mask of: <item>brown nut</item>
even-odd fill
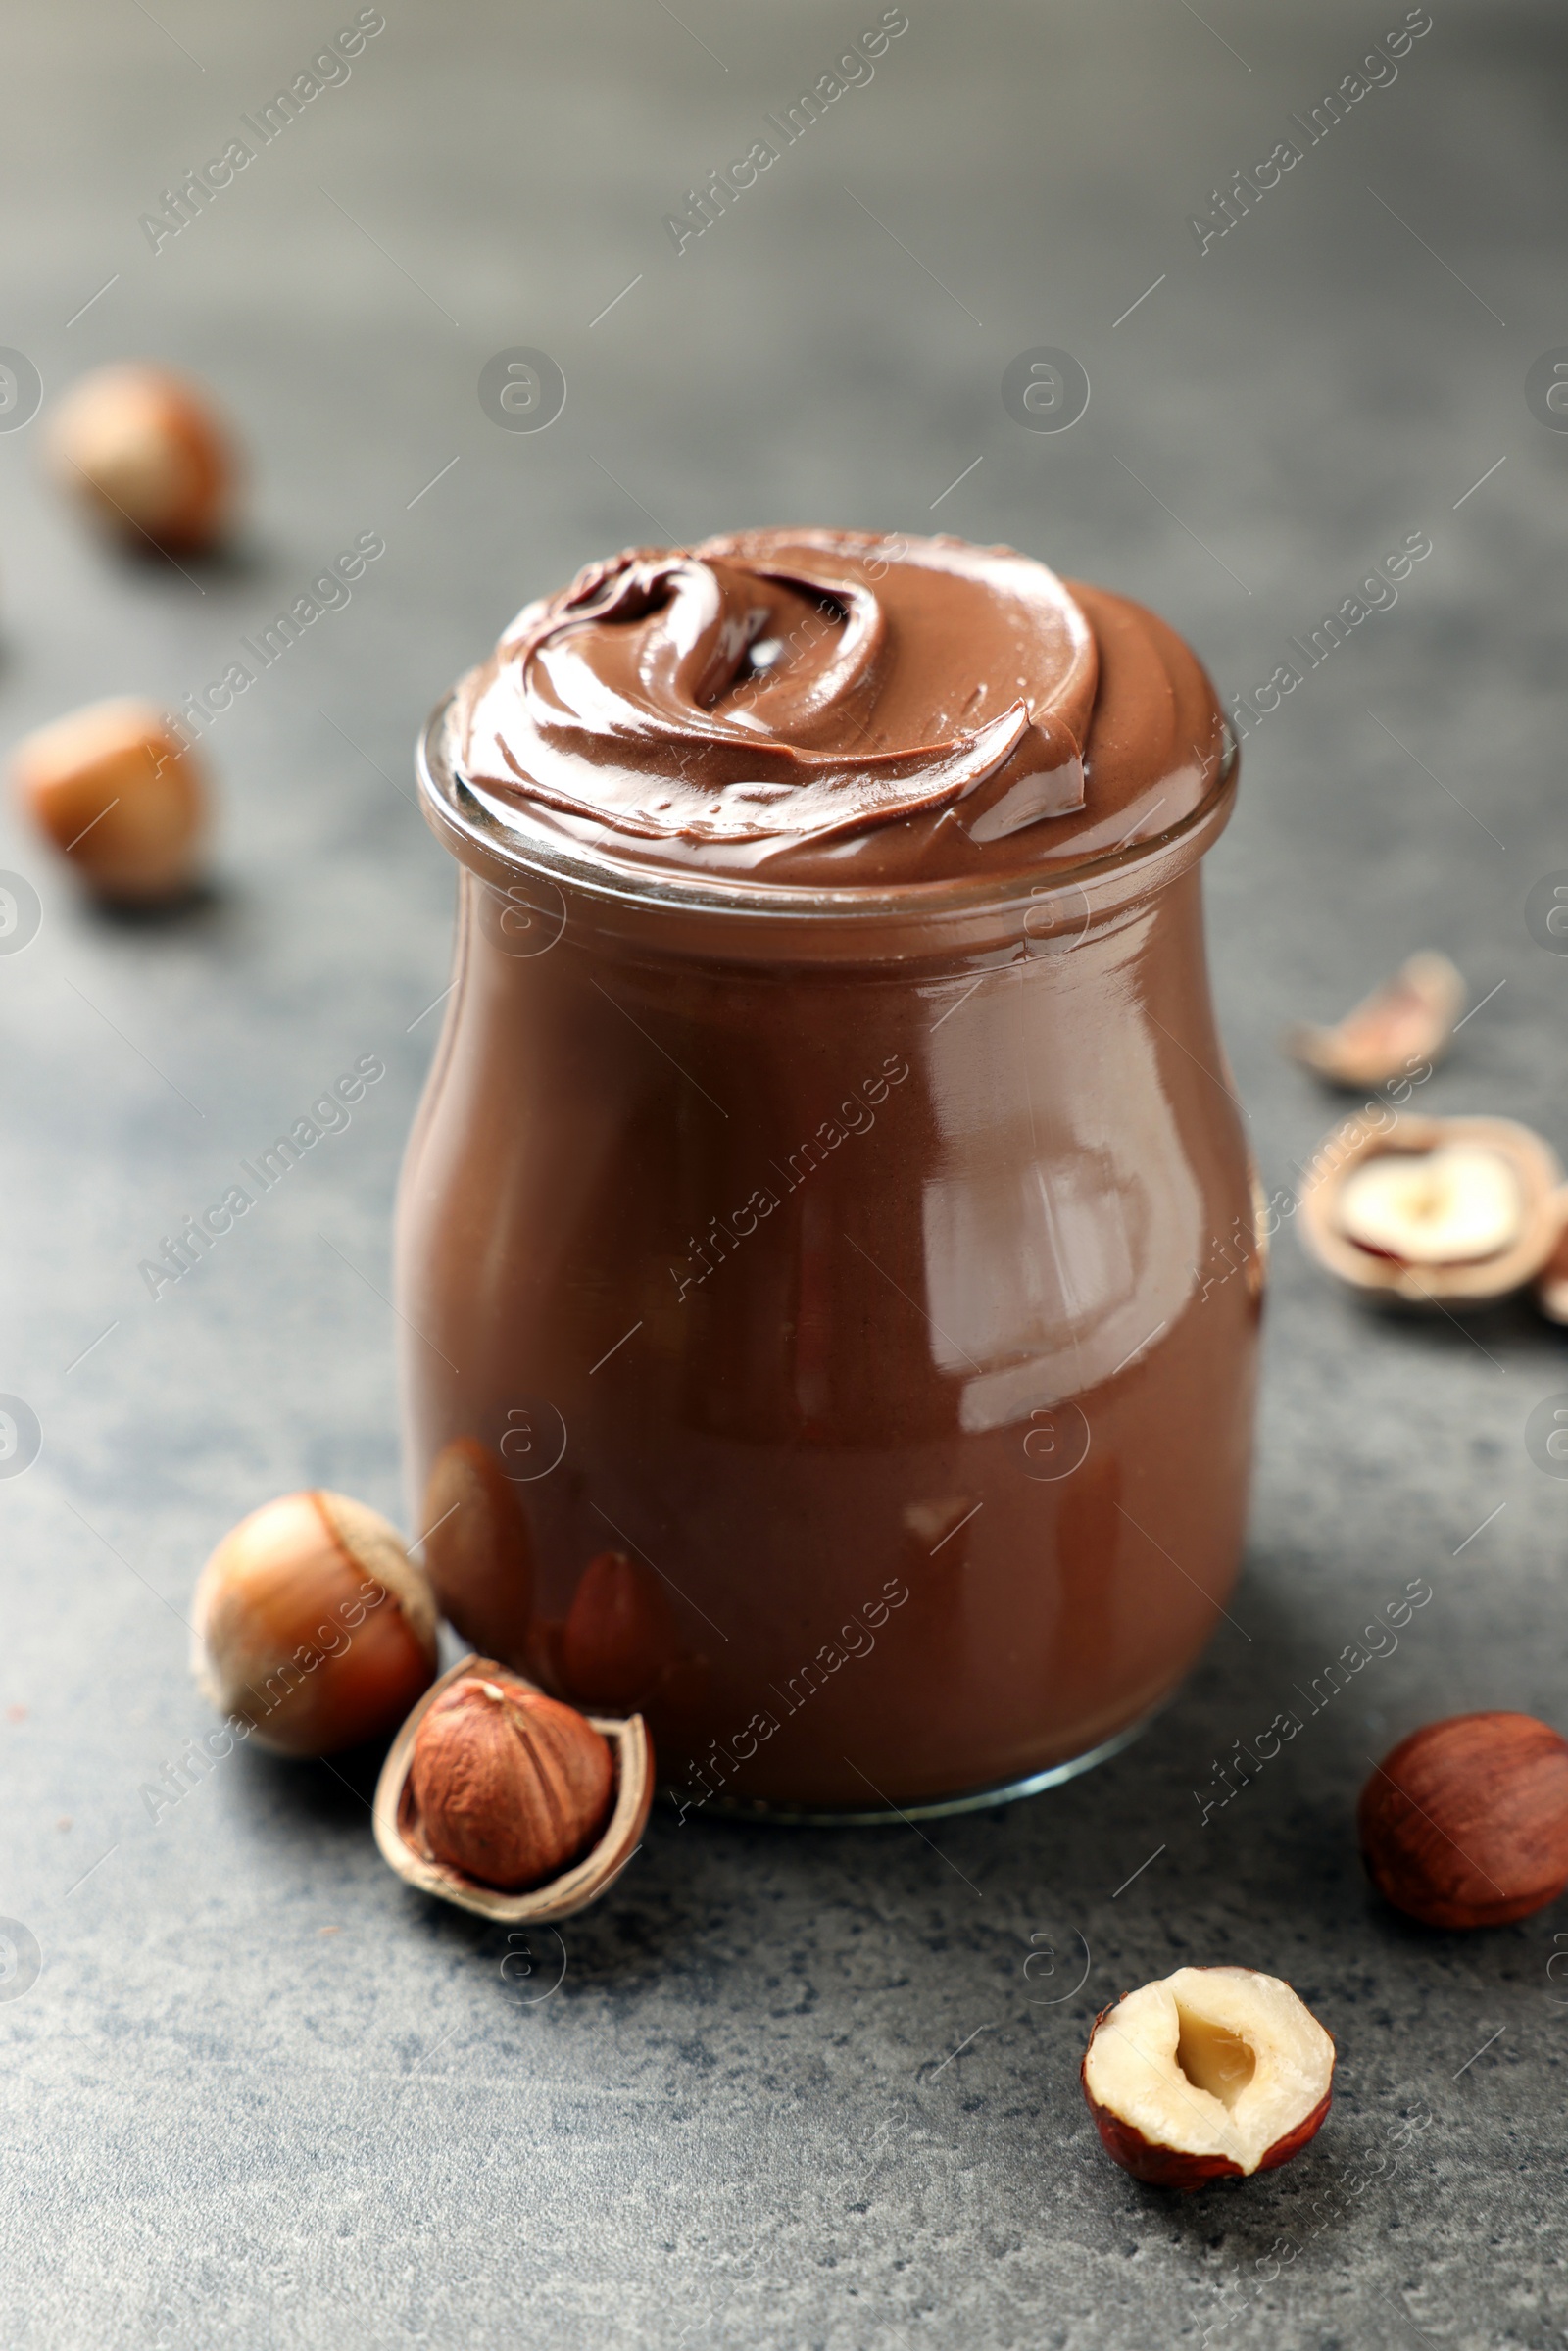
[[[1125,1996],[1098,2017],[1080,2071],[1084,2093],[1107,2152],[1121,2167],[1148,2184],[1192,2190],[1216,2180],[1279,2167],[1314,2137],[1330,2110],[1335,2051],[1332,2037],[1285,1982],[1250,1968],[1190,1966]]]
[[[1447,957],[1431,952],[1411,955],[1399,970],[1335,1025],[1326,1027],[1298,1024],[1286,1033],[1285,1045],[1292,1054],[1331,1084],[1348,1089],[1375,1089],[1394,1079],[1412,1075],[1422,1063],[1436,1063],[1446,1053],[1465,1004],[1467,991],[1462,976]]]
[[[432,1858],[489,1886],[511,1891],[535,1885],[558,1874],[587,1846],[605,1825],[613,1792],[613,1767],[607,1739],[571,1707],[511,1681],[465,1676],[433,1703],[418,1727],[408,1777],[416,1827]]]
[[[285,1755],[319,1757],[393,1730],[436,1676],[436,1610],[428,1585],[391,1524],[362,1503],[330,1492],[308,1491],[274,1499],[240,1522],[215,1549],[198,1582],[194,1609],[193,1665],[204,1690],[220,1710],[249,1724],[260,1743]]]
[[[676,1634],[672,1612],[662,1583],[649,1567],[613,1550],[598,1555],[582,1573],[560,1638],[559,1664],[565,1687],[576,1698],[614,1710],[630,1710],[652,1690],[675,1659]]]
[[[1373,1884],[1390,1903],[1429,1926],[1455,1930],[1497,1925],[1524,1918],[1551,1902],[1568,1887],[1568,1742],[1546,1724],[1525,1714],[1483,1711],[1442,1720],[1417,1730],[1394,1748],[1366,1781],[1357,1805],[1357,1824],[1363,1861]]]
[[[1553,1150],[1527,1126],[1501,1117],[1436,1118],[1360,1113],[1328,1136],[1315,1152],[1299,1194],[1299,1226],[1305,1247],[1330,1272],[1361,1293],[1410,1304],[1477,1305],[1504,1298],[1535,1278],[1551,1256],[1563,1225],[1562,1168]]]
[[[527,1664],[534,1579],[530,1535],[517,1494],[493,1451],[475,1437],[462,1437],[445,1445],[432,1466],[424,1500],[424,1555],[441,1611],[476,1650],[520,1669]]]
[[[1417,1266],[1461,1266],[1493,1258],[1516,1243],[1523,1225],[1524,1205],[1520,1184],[1507,1158],[1494,1150],[1469,1143],[1442,1145],[1429,1151],[1376,1153],[1347,1177],[1335,1207],[1339,1230],[1367,1251]]]
[[[99,524],[134,549],[199,554],[212,548],[228,528],[234,508],[238,466],[230,438],[203,389],[163,367],[134,362],[103,367],[77,381],[54,413],[46,453],[55,479]]]
[[[206,789],[201,763],[155,703],[118,698],[85,707],[38,729],[19,743],[12,756],[13,789],[29,817],[100,897],[120,903],[147,903],[168,899],[189,888],[197,873],[206,814]]]

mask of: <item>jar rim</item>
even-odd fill
[[[435,706],[416,744],[416,775],[425,819],[450,853],[493,882],[497,871],[541,876],[612,910],[638,916],[666,912],[766,924],[834,922],[873,928],[992,917],[1005,909],[1077,899],[1085,903],[1085,927],[1120,910],[1130,900],[1155,890],[1201,857],[1229,820],[1236,797],[1239,745],[1228,720],[1224,721],[1224,747],[1211,787],[1199,806],[1162,832],[1087,859],[1051,879],[1013,873],[971,881],[926,880],[878,887],[766,883],[700,868],[682,873],[600,856],[576,841],[519,837],[457,769],[448,753],[455,688]]]

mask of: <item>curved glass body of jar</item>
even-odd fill
[[[408,1469],[417,1524],[453,1503],[429,1550],[445,1609],[466,1637],[583,1704],[642,1706],[668,1785],[681,1798],[844,1815],[935,1805],[1059,1778],[1115,1744],[1175,1688],[1210,1636],[1240,1563],[1250,1466],[1261,1264],[1245,1142],[1208,1001],[1198,859],[1230,813],[1228,785],[1178,833],[1020,903],[904,890],[863,908],[718,893],[518,857],[432,753],[423,780],[432,822],[464,862],[456,984],[403,1176],[397,1244]]]

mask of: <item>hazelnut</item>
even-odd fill
[[[565,1687],[581,1699],[618,1711],[631,1709],[661,1679],[675,1658],[676,1635],[672,1611],[662,1583],[650,1568],[620,1552],[607,1551],[590,1562],[579,1581],[559,1640],[559,1668]]]
[[[1452,963],[1439,953],[1422,953],[1412,957],[1334,1027],[1298,1025],[1287,1032],[1286,1047],[1297,1058],[1332,1084],[1348,1089],[1373,1089],[1409,1074],[1420,1062],[1435,1063],[1445,1054],[1467,1000],[1465,981]]]
[[[1498,1117],[1438,1118],[1397,1115],[1375,1127],[1362,1114],[1345,1123],[1319,1146],[1300,1191],[1299,1225],[1305,1247],[1335,1276],[1364,1294],[1412,1304],[1475,1305],[1499,1299],[1534,1280],[1550,1258],[1563,1227],[1562,1167],[1548,1144],[1521,1123]]]
[[[584,1850],[603,1828],[611,1809],[614,1774],[608,1740],[573,1708],[509,1679],[468,1674],[454,1683],[427,1710],[417,1729],[409,1774],[415,1823],[433,1859],[486,1886],[513,1891],[554,1877]]]
[[[528,1631],[532,1613],[533,1566],[529,1531],[516,1493],[493,1451],[474,1437],[461,1437],[444,1446],[432,1467],[424,1499],[424,1555],[441,1612],[478,1651],[520,1669],[527,1661]]]
[[[101,897],[115,902],[143,903],[167,899],[188,888],[194,879],[205,819],[206,789],[200,763],[154,703],[123,698],[91,705],[37,729],[17,745],[12,758],[13,788],[29,816]]]
[[[1362,1856],[1371,1881],[1389,1902],[1427,1925],[1453,1930],[1497,1925],[1524,1918],[1551,1902],[1568,1887],[1568,1742],[1547,1725],[1525,1714],[1483,1711],[1427,1724],[1398,1743],[1374,1770],[1361,1791],[1356,1817]]]
[[[193,1665],[203,1688],[218,1708],[250,1724],[260,1743],[285,1755],[319,1757],[394,1730],[436,1676],[436,1610],[429,1587],[390,1523],[360,1502],[330,1492],[309,1491],[274,1499],[241,1521],[216,1548],[203,1571],[195,1593]]]
[[[1335,2057],[1334,2041],[1286,1982],[1243,1966],[1188,1967],[1125,1996],[1098,2018],[1081,2069],[1084,2093],[1103,2143],[1113,2160],[1145,2183],[1193,2190],[1221,2178],[1243,2177],[1286,2163],[1315,2135],[1329,2112]]]
[[[208,552],[225,532],[232,516],[238,467],[230,438],[202,388],[163,367],[135,363],[105,367],[78,380],[56,409],[47,440],[47,459],[57,481],[88,511],[94,520],[133,548],[153,547],[171,554]]]
[[[1515,1241],[1523,1223],[1522,1190],[1509,1161],[1496,1151],[1469,1145],[1451,1145],[1427,1152],[1384,1152],[1362,1163],[1342,1185],[1336,1212],[1340,1229],[1362,1248],[1412,1265],[1461,1265],[1493,1256]]]

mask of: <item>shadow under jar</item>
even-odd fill
[[[1247,1149],[1208,998],[1198,862],[1231,813],[1235,758],[1217,717],[1173,821],[1095,855],[1093,833],[1043,817],[989,870],[941,871],[949,844],[866,887],[826,860],[804,876],[656,857],[563,811],[526,823],[476,769],[475,687],[435,714],[420,759],[426,813],[462,867],[456,984],[403,1173],[397,1250],[411,1508],[423,1528],[443,1606],[464,1636],[583,1705],[637,1705],[649,1718],[663,1782],[683,1803],[846,1818],[939,1808],[1046,1786],[1114,1750],[1172,1690],[1209,1639],[1237,1572],[1246,1521],[1262,1264]],[[1094,811],[1093,711],[1128,686],[1127,649],[1101,591],[1071,592],[1099,604],[1100,665],[1073,742],[1091,747],[1075,787]],[[607,565],[516,625],[535,644],[549,617],[602,610]],[[792,533],[788,546],[860,551],[879,542]],[[810,578],[840,638],[854,608]]]

